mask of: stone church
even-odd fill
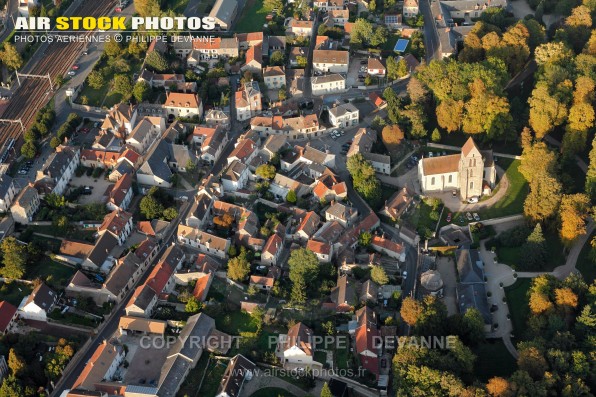
[[[496,170],[493,158],[492,151],[480,151],[471,136],[462,148],[461,153],[452,155],[424,158],[418,163],[418,177],[422,193],[443,192],[458,190],[461,198],[465,200],[475,196],[479,197],[483,194],[490,194],[496,182]]]

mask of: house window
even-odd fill
[[[431,185],[435,185],[435,177],[432,177],[431,180]]]
[[[449,183],[452,183],[452,175],[449,175],[448,180]]]

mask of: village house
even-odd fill
[[[401,262],[405,262],[406,254],[406,250],[404,245],[397,243],[385,238],[380,236],[374,235],[371,241],[371,248],[378,252],[384,254]]]
[[[122,363],[126,354],[124,349],[121,345],[104,340],[97,348],[87,363],[74,383],[71,389],[95,390],[95,385],[103,381],[111,381],[119,367]]]
[[[101,126],[102,131],[110,132],[116,136],[124,138],[132,131],[136,123],[137,115],[137,110],[136,106],[125,103],[120,103],[113,106],[106,116]]]
[[[318,76],[311,78],[312,94],[315,95],[324,95],[326,94],[344,92],[346,89],[346,82],[344,77],[337,73],[327,74],[329,75]]]
[[[263,291],[268,291],[272,288],[274,283],[274,279],[272,277],[268,277],[253,275],[251,275],[249,281],[249,286],[253,286]]]
[[[305,369],[321,368],[323,364],[314,361],[314,353],[313,338],[314,334],[312,330],[300,322],[290,328],[286,334],[280,334],[276,350],[276,355],[279,359],[285,369],[291,370],[300,368]]]
[[[391,160],[390,156],[371,152],[373,146],[377,139],[377,136],[376,132],[370,129],[360,128],[356,134],[350,147],[347,154],[348,158],[358,153],[360,153],[366,160],[370,161],[375,171],[387,175],[389,175],[391,171]]]
[[[277,233],[274,233],[268,238],[261,255],[261,263],[266,265],[273,266],[277,265],[277,262],[283,249],[283,244],[284,238]]]
[[[82,268],[91,271],[100,271],[105,274],[108,274],[110,270],[115,264],[115,259],[112,255],[112,251],[118,245],[118,238],[111,233],[103,233],[97,240],[93,248],[81,264]]]
[[[225,31],[230,29],[232,23],[236,17],[238,8],[238,4],[237,0],[216,0],[214,5],[209,14],[209,17],[214,18],[216,29]]]
[[[230,120],[229,115],[225,113],[222,109],[217,108],[213,108],[208,110],[205,114],[204,120],[206,125],[209,127],[221,127],[224,129],[230,128]]]
[[[395,192],[386,202],[381,212],[385,215],[389,216],[392,220],[396,221],[400,219],[403,214],[407,212],[413,203],[414,199],[414,193],[409,191],[407,187],[405,187],[400,190]]]
[[[237,57],[239,54],[239,43],[236,37],[227,38],[215,37],[212,41],[204,40],[199,40],[197,39],[193,40],[193,49],[187,59],[187,65],[192,67],[198,65],[202,60],[216,59],[220,57]]]
[[[339,10],[329,10],[327,15],[328,21],[332,26],[338,26],[342,27],[348,22],[349,18],[349,10],[345,9],[341,9]]]
[[[291,18],[287,25],[286,33],[292,34],[296,36],[308,37],[312,36],[313,29],[314,23],[313,21],[308,21],[298,20],[294,18]]]
[[[98,234],[101,235],[107,232],[112,234],[117,240],[119,245],[123,245],[133,229],[133,217],[131,213],[117,209],[106,215],[102,223],[98,229]]]
[[[240,69],[243,73],[248,71],[254,74],[260,75],[262,71],[263,66],[262,45],[261,43],[255,45],[250,47],[246,52],[245,57],[246,62]]]
[[[200,118],[203,113],[203,105],[201,99],[196,94],[188,93],[183,93],[169,92],[166,100],[163,106],[169,118],[174,119],[172,118],[178,117],[191,118],[195,116]]]
[[[369,59],[368,57],[367,69],[367,73],[372,76],[383,77],[386,75],[387,71],[386,67],[383,62],[379,59],[378,58],[370,57]]]
[[[125,211],[128,207],[133,197],[132,180],[133,179],[131,174],[127,173],[117,181],[114,185],[110,185],[107,189],[106,193],[107,199],[106,206],[110,212],[117,210]]]
[[[330,263],[332,259],[333,255],[333,246],[327,243],[309,239],[306,245],[306,248],[314,253],[318,257],[319,262],[326,263]]]
[[[40,206],[40,199],[37,190],[30,184],[25,186],[17,196],[12,205],[10,211],[15,222],[25,225],[33,220],[33,215],[36,213]]]
[[[3,172],[0,176],[0,212],[6,212],[10,207],[17,192],[17,188],[16,188],[12,177]]]
[[[148,150],[161,135],[165,130],[165,121],[163,117],[158,117],[144,116],[138,123],[126,139],[126,143],[135,149],[139,153],[146,153]]]
[[[53,309],[58,299],[58,294],[50,288],[45,283],[40,283],[28,296],[23,299],[18,309],[18,314],[21,318],[25,319],[43,321],[47,321],[47,316]]]
[[[328,110],[329,118],[329,122],[335,127],[341,127],[346,128],[357,125],[359,121],[359,110],[353,104],[349,103],[345,103],[333,107]]]
[[[251,380],[256,369],[256,365],[241,354],[236,354],[230,361],[224,373],[215,397],[240,397],[245,382],[247,382]]]
[[[332,50],[318,49],[314,50],[313,59],[313,64],[315,72],[324,73],[347,73],[349,64],[349,51]]]
[[[180,243],[196,249],[204,253],[213,255],[222,259],[226,259],[228,250],[230,246],[230,240],[221,238],[212,234],[190,227],[183,225],[179,225],[177,231],[177,238]]]
[[[356,349],[355,349],[362,367],[367,370],[378,378],[379,374],[379,363],[380,347],[377,341],[379,334],[377,326],[377,318],[376,314],[371,308],[364,306],[356,312],[355,319],[356,317],[357,327],[355,331]]]
[[[296,238],[304,242],[310,239],[315,233],[318,229],[321,219],[314,211],[308,211],[300,223],[295,233]]]
[[[403,14],[405,18],[412,18],[417,16],[419,12],[419,1],[417,0],[406,0],[404,1],[403,10]]]
[[[270,66],[272,67],[267,67],[263,69],[263,74],[264,82],[267,88],[272,90],[279,89],[283,86],[285,86],[285,79],[286,81],[285,72],[283,66]]]
[[[258,82],[252,81],[244,84],[241,89],[235,93],[235,102],[237,117],[237,121],[244,121],[254,117],[262,111],[262,97]]]
[[[221,177],[222,185],[225,192],[234,192],[243,189],[246,185],[248,181],[250,174],[249,168],[243,163],[235,159],[227,168],[224,172]]]
[[[347,228],[353,225],[357,219],[358,215],[358,210],[354,208],[339,202],[332,202],[330,206],[325,210],[325,217],[327,221],[337,221],[343,226]]]
[[[17,311],[18,309],[7,301],[0,301],[0,334],[5,335],[12,332],[13,328],[18,317]]]
[[[343,0],[326,0],[320,1],[317,0],[313,1],[313,7],[315,7],[324,12],[334,10],[343,10],[345,5],[345,1]]]
[[[77,147],[63,146],[57,146],[55,153],[51,153],[41,169],[37,171],[36,182],[40,181],[50,188],[52,193],[59,195],[65,194],[67,186],[80,162],[80,149]]]
[[[184,83],[185,79],[184,75],[180,74],[167,74],[155,73],[144,68],[137,81],[143,81],[147,83],[150,87],[155,88],[169,88],[174,85],[175,86],[180,83]]]

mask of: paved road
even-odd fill
[[[0,36],[0,42],[3,42],[11,33],[14,27],[14,20],[18,15],[18,0],[8,0],[6,11],[6,28]]]
[[[440,52],[440,48],[436,25],[431,10],[430,0],[421,0],[419,4],[420,11],[424,18],[424,33],[426,53],[426,60],[427,64],[433,59],[441,59]]]

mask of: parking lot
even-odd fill
[[[104,179],[104,173],[98,178],[90,177],[84,174],[80,177],[73,176],[70,183],[71,188],[76,188],[80,186],[87,186],[91,187],[91,194],[84,194],[79,197],[78,202],[81,204],[86,204],[98,202],[102,202],[104,199],[104,197],[106,190],[111,183],[108,179]]]
[[[366,74],[359,71],[362,66],[366,66],[367,61],[367,57],[361,56],[363,57],[356,57],[350,62],[347,76],[346,81],[346,87],[356,87],[364,84],[364,80],[358,80],[358,74]],[[361,62],[365,62],[365,65],[361,64]]]

